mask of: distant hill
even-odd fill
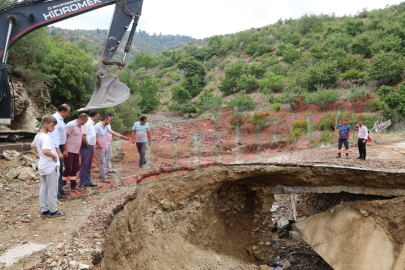
[[[90,30],[72,30],[64,29],[52,26],[46,27],[46,33],[49,37],[53,37],[59,35],[63,38],[64,41],[73,43],[97,60],[101,53],[101,50],[108,33],[108,30],[104,29]],[[150,54],[155,54],[161,51],[169,49],[181,44],[185,44],[196,39],[187,36],[177,35],[169,35],[155,34],[151,35],[144,31],[138,30],[134,37],[130,52],[127,58],[127,62],[131,62],[133,59],[136,52],[142,52]],[[114,58],[115,59],[122,59],[124,51],[125,44],[128,38],[129,32],[123,38],[124,43],[118,50]]]

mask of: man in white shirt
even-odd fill
[[[58,109],[58,110],[53,116],[57,119],[57,123],[53,131],[48,133],[52,140],[54,144],[59,158],[60,166],[60,171],[58,185],[58,199],[66,198],[71,193],[63,190],[63,184],[62,177],[64,161],[64,157],[63,153],[67,152],[64,146],[66,142],[66,132],[65,127],[64,118],[68,117],[70,113],[70,106],[67,104],[62,104]]]
[[[112,167],[111,161],[112,157],[112,141],[113,135],[118,137],[123,138],[126,140],[130,140],[130,138],[122,135],[117,132],[113,131],[111,128],[111,123],[112,123],[114,119],[114,115],[115,114],[111,113],[106,114],[109,116],[111,121],[109,125],[108,123],[108,127],[111,131],[107,134],[106,141],[108,145],[107,149],[106,147],[106,152],[104,158],[106,169],[108,172],[109,173],[118,173]]]
[[[40,131],[35,137],[31,145],[32,150],[38,153],[39,156],[38,169],[40,176],[40,183],[41,183],[39,196],[41,212],[41,217],[55,217],[62,216],[66,213],[58,211],[57,204],[58,180],[60,163],[59,162],[57,152],[54,143],[48,133],[53,131],[57,123],[57,119],[51,115],[45,115],[42,120],[43,125]]]
[[[358,137],[358,141],[359,157],[356,159],[365,160],[366,156],[366,145],[368,137],[368,130],[366,126],[364,126],[362,121],[359,121],[359,128]]]
[[[82,139],[82,144],[80,150],[81,165],[80,170],[79,176],[80,180],[80,188],[89,187],[97,187],[97,184],[91,183],[91,172],[90,172],[94,154],[94,150],[96,142],[96,135],[94,125],[98,118],[100,114],[95,110],[91,110],[89,113],[89,117],[87,123],[83,126],[85,126],[85,130]]]
[[[110,183],[109,177],[106,173],[106,169],[104,159],[105,154],[106,150],[106,147],[108,147],[107,139],[107,135],[111,130],[108,126],[111,120],[109,116],[108,115],[104,115],[101,121],[95,125],[96,139],[96,145],[95,147],[96,151],[99,161],[99,176],[101,181],[106,183]]]

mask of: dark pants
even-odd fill
[[[139,164],[139,168],[143,168],[141,167],[147,163],[147,162],[145,158],[146,149],[147,145],[147,142],[144,142],[140,143],[136,142],[137,149],[140,156]]]
[[[58,197],[61,198],[63,194],[63,182],[62,178],[63,170],[64,159],[60,159],[59,177],[58,186]],[[62,154],[63,154],[64,149],[63,145],[60,145],[59,148]]]
[[[81,163],[79,176],[80,180],[80,186],[91,183],[91,179],[87,179],[89,173],[90,174],[91,167],[94,154],[94,145],[90,145],[87,147],[82,144],[80,150]]]
[[[70,179],[71,184],[71,188],[72,188],[76,187],[77,183],[76,182],[77,177],[76,175],[79,170],[79,154],[75,154],[70,152],[68,152],[68,158],[65,158],[65,170],[64,170],[62,179],[64,183],[62,184],[66,185],[66,181]]]
[[[367,140],[359,138],[358,141],[358,146],[360,158],[364,158],[365,160],[366,156],[366,146]],[[363,142],[364,140],[364,144]]]
[[[344,145],[346,149],[346,155],[350,154],[349,153],[349,144],[347,140],[348,139],[339,139],[338,142],[338,153],[339,157],[341,155],[341,151],[342,145]]]

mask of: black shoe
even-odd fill
[[[68,197],[68,196],[64,194],[60,196],[58,194],[57,198],[60,199],[67,199]],[[70,195],[70,192],[69,193]]]
[[[51,213],[47,216],[50,218],[56,217],[63,216],[65,215],[65,213],[60,211],[59,211],[55,211],[57,212]]]
[[[98,185],[91,182],[90,183],[86,183],[85,186],[86,187],[97,187]]]
[[[360,160],[365,160],[365,158],[360,158]]]
[[[363,158],[359,156],[357,159],[361,159]]]
[[[49,216],[50,213],[49,210],[41,213],[41,218],[45,218]]]
[[[339,155],[337,156],[335,157],[337,158],[341,158],[341,156]]]

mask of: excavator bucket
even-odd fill
[[[79,111],[85,111],[93,109],[111,107],[119,104],[125,101],[129,98],[130,94],[129,88],[124,83],[120,82],[116,76],[112,75],[106,75],[100,80],[96,83],[96,87],[90,100],[86,107],[78,110]]]

